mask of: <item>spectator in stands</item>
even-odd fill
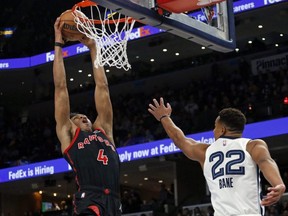
[[[207,216],[214,216],[214,210],[212,206],[211,205],[207,207]]]
[[[187,208],[184,208],[182,212],[182,215],[185,216],[192,216],[192,212]]]
[[[177,212],[176,216],[183,216],[183,209],[181,208],[179,208]]]
[[[246,215],[250,214],[260,215],[264,210],[264,206],[269,206],[278,202],[284,193],[286,188],[281,177],[277,164],[271,157],[266,143],[259,139],[253,140],[241,137],[246,123],[246,117],[240,110],[232,108],[226,108],[221,110],[215,121],[214,136],[216,141],[212,144],[201,143],[191,138],[187,138],[179,127],[176,126],[171,117],[172,109],[170,103],[164,104],[164,100],[161,96],[160,100],[153,99],[153,103],[149,104],[148,111],[161,123],[167,134],[173,141],[176,146],[181,149],[186,156],[192,160],[198,161],[203,169],[205,178],[209,187],[211,194],[211,201],[216,215]],[[259,193],[260,187],[258,166],[265,178],[272,186],[268,188],[266,196],[262,198]],[[259,207],[259,202],[263,206],[261,210]],[[242,199],[241,203],[236,201]]]
[[[143,202],[140,195],[137,191],[133,190],[131,190],[130,193],[131,204],[130,207],[130,212],[140,212],[141,210],[141,206],[143,203]]]
[[[283,200],[285,201],[282,201],[281,210],[282,212],[287,211],[288,211],[288,201],[287,200]]]
[[[74,215],[94,215],[117,216],[121,216],[121,205],[119,196],[120,188],[119,170],[120,162],[114,142],[113,131],[113,111],[110,96],[107,78],[103,67],[93,65],[96,58],[96,47],[95,40],[84,37],[79,40],[89,48],[92,63],[93,73],[95,83],[94,100],[98,116],[92,124],[86,115],[82,114],[70,114],[70,107],[66,76],[62,51],[63,41],[61,30],[64,23],[60,23],[60,17],[58,17],[54,24],[55,36],[55,56],[53,66],[53,74],[55,89],[55,115],[57,136],[60,142],[63,155],[72,168],[76,177],[76,181],[78,188],[74,195]]]
[[[193,216],[203,216],[203,215],[199,207],[195,207],[193,211],[193,213],[194,211]]]
[[[167,189],[165,184],[163,182],[160,187],[159,198],[159,203],[160,207],[159,205],[161,211],[164,212],[165,212],[165,208],[168,208],[168,204],[172,203],[171,202],[171,197],[173,197],[173,194]]]

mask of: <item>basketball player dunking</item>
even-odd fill
[[[258,139],[254,140],[242,138],[242,134],[246,123],[246,118],[243,113],[236,109],[230,108],[223,109],[219,114],[215,121],[214,136],[216,141],[210,145],[204,143],[200,143],[193,139],[186,137],[180,128],[176,126],[170,117],[172,109],[168,102],[165,106],[163,98],[160,98],[160,102],[153,98],[153,104],[149,104],[148,111],[161,123],[169,137],[173,140],[174,144],[181,149],[186,156],[192,160],[198,161],[203,169],[204,175],[211,194],[211,202],[215,212],[214,216],[260,216],[264,215],[264,206],[268,206],[274,204],[279,201],[286,188],[282,180],[276,163],[271,157],[266,143],[262,140]],[[261,170],[266,180],[273,186],[268,188],[268,192],[265,197],[261,197],[261,191],[259,173]]]
[[[55,55],[53,67],[53,71],[55,90],[55,108],[56,130],[58,138],[61,143],[61,149],[64,157],[71,166],[75,175],[75,178],[78,189],[74,196],[74,215],[97,216],[121,216],[121,205],[119,195],[119,158],[114,144],[113,135],[113,112],[110,97],[107,79],[103,67],[96,68],[93,63],[96,57],[96,48],[94,40],[83,37],[80,41],[89,48],[93,67],[93,73],[96,86],[95,87],[94,99],[98,116],[92,125],[91,122],[85,114],[72,114],[70,117],[70,106],[64,63],[62,53],[63,40],[61,30],[63,26],[58,17],[54,25],[55,37]]]

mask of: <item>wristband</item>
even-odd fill
[[[62,48],[64,45],[65,44],[58,42],[56,42],[55,41],[54,46],[58,46]]]
[[[160,123],[162,119],[166,117],[171,117],[168,115],[162,115],[159,119]]]

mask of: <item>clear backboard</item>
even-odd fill
[[[234,50],[236,46],[233,4],[233,0],[153,0],[92,0],[101,6],[126,15],[131,17],[144,24],[158,28],[162,30],[194,42],[216,51],[223,52],[229,52]],[[212,19],[208,20],[209,14],[212,10]]]

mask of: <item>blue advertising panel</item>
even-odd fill
[[[54,60],[54,51],[49,52],[25,58],[7,59],[0,59],[0,70],[15,69],[31,67],[43,64],[50,62]],[[238,0],[233,3],[233,9],[235,14],[267,6],[278,3],[285,2],[285,0]],[[156,34],[163,32],[163,30],[150,26],[146,25],[132,30],[129,40],[133,40]],[[63,53],[64,57],[68,57],[80,54],[86,52],[88,52],[88,48],[81,44],[71,46],[63,48]],[[189,16],[193,17],[198,20],[203,21],[207,21],[204,15],[201,11],[197,11],[189,14]]]
[[[0,170],[0,183],[29,178],[48,175],[52,175],[57,173],[61,173],[71,171],[70,165],[62,158],[53,160],[52,160],[21,166],[6,168]],[[171,139],[164,139],[160,140],[141,144],[118,148],[119,157],[121,162],[125,162],[164,155],[168,154],[172,154],[180,152],[181,150],[175,146]],[[251,139],[268,137],[275,136],[283,134],[288,134],[288,117],[283,118],[260,122],[249,124],[247,124],[244,132],[243,137],[251,138]],[[215,141],[213,134],[213,131],[208,131],[206,132],[199,133],[188,135],[188,136],[200,142],[211,144]]]
[[[71,168],[69,164],[62,158],[61,158],[59,159],[58,159],[36,163],[21,166],[13,167],[2,169],[0,171],[0,183],[17,180],[41,176],[52,175],[58,173],[66,172],[71,170]]]
[[[14,69],[25,68],[31,67],[30,61],[30,57],[25,57],[27,58],[20,58],[4,59],[0,59],[0,70]]]

